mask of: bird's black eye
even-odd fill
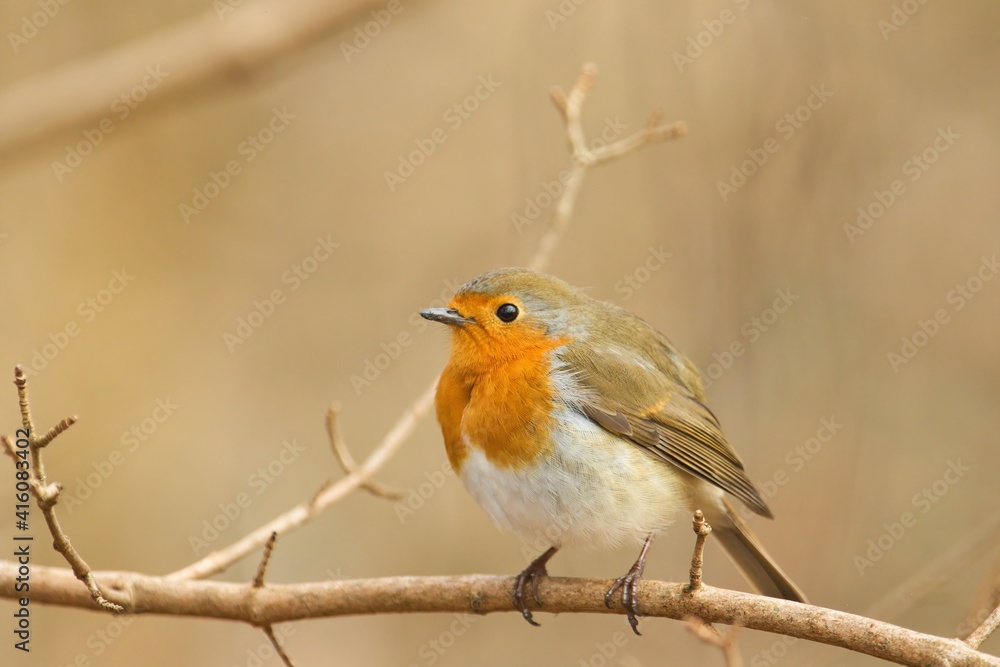
[[[510,303],[505,303],[498,308],[496,312],[497,317],[502,321],[506,323],[509,323],[513,321],[518,317],[519,311],[515,305]]]

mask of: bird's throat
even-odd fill
[[[471,447],[481,450],[490,462],[501,468],[523,468],[549,453],[552,447],[550,434],[553,406],[553,390],[551,382],[552,350],[563,343],[556,340],[522,349],[522,355],[497,363],[469,364],[454,355],[442,375],[437,392],[437,411],[451,465],[458,472]]]

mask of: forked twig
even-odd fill
[[[339,402],[333,402],[328,409],[326,417],[326,427],[332,451],[346,474],[351,475],[358,472],[358,466],[346,445],[339,427],[339,418],[340,406]],[[382,484],[372,479],[367,479],[362,482],[361,486],[375,495],[388,499],[395,500],[404,496],[403,492]]]
[[[686,123],[680,122],[661,124],[662,112],[657,110],[650,115],[645,128],[641,131],[612,143],[591,149],[588,145],[582,126],[581,113],[587,94],[596,82],[598,68],[592,63],[587,63],[568,95],[558,87],[554,87],[549,95],[563,119],[572,157],[570,172],[556,206],[554,218],[539,244],[538,250],[528,267],[540,272],[548,266],[555,248],[567,227],[587,169],[625,155],[649,143],[679,138],[686,133]]]
[[[37,438],[31,416],[27,387],[27,379],[22,367],[18,365],[15,369],[15,379],[24,435],[15,441],[4,435],[1,440],[5,451],[12,459],[19,473],[26,472],[28,485],[52,535],[54,548],[70,565],[74,574],[86,587],[95,603],[105,610],[120,613],[124,611],[123,607],[109,601],[95,580],[90,567],[75,549],[60,524],[54,509],[62,489],[60,485],[47,483],[40,451],[76,422],[76,416],[64,419],[42,436]],[[29,527],[25,521],[23,530]]]

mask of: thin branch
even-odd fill
[[[556,86],[549,95],[563,119],[566,133],[572,156],[569,172],[564,189],[557,203],[553,220],[540,241],[538,250],[528,267],[540,272],[547,268],[555,249],[566,230],[587,169],[625,155],[648,143],[679,138],[686,132],[686,126],[682,121],[666,125],[661,124],[661,111],[654,111],[650,116],[645,129],[635,134],[593,150],[589,146],[582,128],[581,113],[587,94],[596,82],[597,66],[588,62],[568,95]]]
[[[736,644],[740,628],[739,626],[734,626],[724,635],[697,617],[689,616],[684,619],[687,629],[699,639],[705,643],[718,648],[723,652],[727,667],[742,667],[742,659]]]
[[[294,667],[294,664],[285,651],[279,639],[275,636],[272,625],[267,625],[263,630],[276,652],[287,667]]]
[[[972,632],[964,641],[973,649],[978,649],[981,644],[1000,626],[1000,607],[997,607],[977,629]]]
[[[55,509],[62,487],[57,484],[48,484],[45,477],[41,451],[55,438],[75,423],[76,417],[64,419],[40,438],[35,436],[27,389],[27,379],[21,366],[16,366],[14,383],[17,389],[22,422],[25,431],[30,462],[27,468],[29,487],[53,538],[53,547],[69,564],[75,577],[86,586],[92,600],[102,608],[112,612],[122,612],[123,608],[109,601],[97,583],[90,567],[75,549],[60,524]],[[1,441],[6,452],[12,459],[19,470],[24,470],[19,465],[20,456],[13,440],[8,436],[2,436]]]
[[[312,618],[397,613],[474,613],[515,612],[509,600],[514,578],[505,576],[472,575],[449,577],[394,577],[371,579],[345,579],[293,585],[270,585],[254,590],[243,584],[212,581],[181,580],[124,572],[99,572],[100,579],[109,583],[115,598],[130,612],[233,620],[264,625]],[[685,584],[643,580],[643,611],[646,616],[680,619],[693,615],[709,623],[734,625],[832,645],[904,665],[948,665],[952,667],[1000,667],[1000,658],[981,653],[959,640],[936,637],[844,612],[703,585],[695,596],[688,593]],[[603,598],[611,580],[548,578],[540,593],[545,613],[620,613],[606,608]],[[68,569],[32,566],[32,603],[54,603],[66,607],[93,608]],[[3,561],[0,565],[0,597],[15,597],[16,564]]]
[[[260,563],[252,583],[252,588],[258,590],[264,588],[264,578],[268,564],[277,540],[277,533],[272,533],[270,537],[264,546]],[[293,663],[285,651],[280,641],[274,632],[272,624],[268,623],[261,626],[262,630],[277,653],[287,667],[293,667]]]
[[[408,408],[356,472],[323,489],[312,499],[299,504],[227,547],[209,554],[200,560],[169,575],[171,579],[202,579],[224,570],[256,549],[262,547],[273,532],[284,534],[304,524],[364,483],[393,456],[433,407],[437,379],[435,379],[413,405]]]
[[[696,510],[693,517],[693,530],[696,535],[696,541],[691,561],[690,578],[687,591],[691,592],[698,591],[702,586],[703,553],[707,538],[713,528],[705,521],[704,516],[701,510]]]
[[[358,467],[345,442],[339,427],[339,418],[340,404],[334,401],[328,409],[326,419],[326,427],[332,451],[346,474],[351,475],[358,471]],[[362,487],[375,495],[392,500],[396,500],[404,496],[403,492],[382,484],[371,478],[362,482]]]
[[[142,84],[148,96],[142,104],[147,106],[181,92],[253,69],[299,49],[333,32],[369,8],[384,5],[381,0],[270,0],[243,4],[220,12],[214,8],[223,3],[214,3],[212,10],[149,35],[86,58],[74,58],[50,71],[10,85],[0,92],[0,154],[64,129],[97,123],[107,116],[109,105],[124,92]],[[151,80],[149,70],[158,73]]]

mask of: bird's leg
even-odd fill
[[[532,614],[525,601],[526,588],[530,581],[532,597],[537,606],[541,606],[538,594],[538,585],[541,578],[548,576],[546,565],[551,558],[558,551],[558,547],[554,546],[547,550],[534,560],[516,577],[513,589],[514,605],[521,612],[524,619],[532,625],[539,626],[532,618]]]
[[[637,560],[625,575],[618,578],[605,596],[606,607],[611,608],[614,595],[619,588],[621,588],[621,602],[626,611],[629,623],[635,635],[641,635],[637,629],[638,623],[637,616],[639,615],[638,608],[637,594],[635,588],[642,576],[645,564],[645,559],[655,534],[651,533],[647,536]]]

